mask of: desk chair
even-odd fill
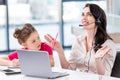
[[[116,77],[120,78],[120,51],[117,51],[115,62],[113,66],[112,72],[111,75],[112,77]]]

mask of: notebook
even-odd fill
[[[21,72],[22,71],[18,68],[20,67],[14,67],[4,66],[0,66],[0,71],[6,74],[7,75],[20,74]]]
[[[49,56],[48,52],[44,51],[40,51],[26,50],[16,50],[18,51],[18,55],[20,63],[20,65],[21,73],[28,76],[38,77],[52,79],[65,76],[69,75],[68,73],[56,72],[52,72],[52,70],[50,64]]]

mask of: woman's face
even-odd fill
[[[95,27],[95,19],[91,12],[90,13],[90,8],[89,7],[85,7],[82,13],[82,17],[81,21],[84,26],[83,27],[84,29],[89,30],[96,28]]]
[[[41,46],[41,40],[40,40],[38,32],[34,31],[36,32],[32,32],[26,42],[24,43],[23,44],[24,47],[30,50],[40,50]]]

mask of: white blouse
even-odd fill
[[[79,36],[76,40],[72,47],[72,48],[69,60],[70,66],[69,64],[69,69],[75,70],[79,70],[81,71],[93,73],[97,74],[97,70],[96,67],[97,67],[95,63],[95,56],[94,58],[95,53],[93,48],[87,52],[86,53],[85,40],[86,35],[81,35],[83,36]],[[112,49],[102,58],[104,66],[105,66],[105,75],[110,75],[111,73],[112,68],[114,63],[116,54],[115,45],[112,40],[106,40],[103,45],[106,45]]]

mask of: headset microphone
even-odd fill
[[[80,28],[82,26],[85,26],[80,24],[79,23]]]

